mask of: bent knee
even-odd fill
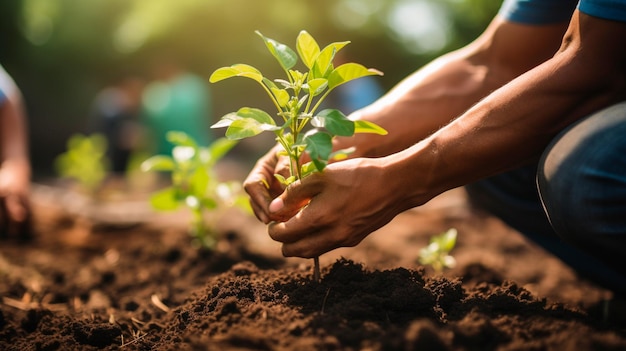
[[[626,103],[620,103],[591,115],[572,126],[555,138],[545,151],[539,164],[537,179],[540,196],[545,211],[555,231],[566,240],[580,245],[597,244],[602,246],[626,240]]]

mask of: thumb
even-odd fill
[[[289,219],[299,212],[304,207],[309,203],[312,198],[320,192],[320,183],[313,174],[303,181],[297,181],[288,186],[283,192],[283,193],[272,201],[269,206],[270,216],[274,221],[285,221]]]

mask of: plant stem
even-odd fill
[[[320,265],[319,260],[319,256],[315,256],[317,257],[314,257],[313,280],[317,283],[319,283],[321,278]]]

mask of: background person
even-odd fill
[[[212,105],[210,93],[206,80],[187,70],[178,63],[175,59],[166,57],[157,61],[154,68],[155,80],[147,85],[143,95],[143,118],[150,141],[153,145],[155,154],[170,155],[174,145],[165,139],[167,132],[174,130],[183,132],[194,138],[199,145],[208,146],[213,139],[211,134],[206,126],[211,124],[211,113]]]
[[[142,96],[144,83],[141,78],[134,76],[124,76],[114,84],[105,88],[98,93],[93,104],[93,108],[89,128],[92,133],[102,133],[107,141],[107,156],[111,164],[111,171],[115,177],[123,177],[127,171],[131,155],[138,148],[141,137],[141,120]]]
[[[0,64],[0,238],[13,237],[24,239],[30,237],[30,222],[31,214],[29,200],[31,169],[28,153],[26,117],[21,93],[13,80]]]

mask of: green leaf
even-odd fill
[[[370,133],[382,135],[387,135],[388,133],[386,130],[376,124],[372,122],[361,120],[356,120],[355,123],[355,133]]]
[[[212,142],[208,149],[209,155],[209,166],[212,166],[234,147],[238,142],[235,140],[230,140],[226,138],[219,138]]]
[[[275,122],[269,114],[259,109],[244,107],[233,113],[230,113],[222,117],[218,122],[211,126],[211,128],[217,128],[228,127],[226,134],[226,138],[233,140],[245,138],[253,136],[265,131],[273,131],[280,130],[280,127],[276,126]]]
[[[302,179],[303,178],[317,171],[317,169],[314,163],[312,162],[308,162],[304,164],[300,167]]]
[[[196,148],[197,144],[195,140],[190,136],[184,132],[180,131],[170,131],[166,133],[166,139],[170,142],[176,145],[181,146],[187,146]]]
[[[200,199],[205,197],[205,193],[208,185],[211,179],[205,167],[197,167],[194,171],[189,178],[189,193],[194,195]]]
[[[205,208],[211,210],[216,209],[218,205],[215,199],[205,197],[200,199],[200,205]]]
[[[211,83],[219,82],[219,81],[233,77],[246,77],[254,80],[261,83],[263,79],[263,77],[260,71],[252,66],[245,64],[236,64],[229,67],[224,67],[220,68],[213,72],[209,79]]]
[[[296,179],[296,177],[295,176],[291,176],[287,178],[284,177],[280,174],[274,174],[274,176],[279,182],[281,184],[284,186],[287,186],[294,182]]]
[[[214,71],[209,78],[209,82],[213,83],[221,81],[232,77],[236,77],[239,73],[239,71],[234,68],[230,67],[221,67]]]
[[[319,130],[313,129],[306,134],[303,141],[306,145],[305,149],[309,155],[317,170],[321,172],[326,167],[330,155],[332,151],[332,138],[330,134]]]
[[[262,110],[254,108],[244,107],[239,109],[235,114],[239,117],[248,119],[252,119],[263,125],[267,125],[268,130],[276,130],[272,128],[276,126],[275,122],[269,114]]]
[[[276,99],[276,100],[281,107],[285,107],[288,102],[289,102],[290,96],[288,92],[284,89],[272,88],[270,88]]]
[[[150,197],[150,202],[153,208],[163,211],[169,211],[176,210],[179,206],[180,202],[177,196],[177,191],[173,188],[170,187],[155,193]]]
[[[290,48],[286,45],[278,42],[272,39],[266,37],[262,35],[260,31],[255,31],[264,41],[268,49],[272,55],[276,58],[283,69],[287,71],[296,65],[298,58],[297,54]]]
[[[226,115],[229,116],[230,123],[226,132],[226,137],[230,139],[241,139],[257,135],[264,131],[273,131],[280,130],[280,127],[276,126],[275,122],[269,114],[259,109],[245,107],[240,109],[233,115]]]
[[[317,79],[313,79],[308,82],[308,88],[309,92],[312,96],[316,96],[322,93],[328,86],[328,80],[323,78],[315,78]]]
[[[337,52],[345,46],[351,42],[347,41],[343,42],[338,42],[332,43],[323,48],[316,59],[312,68],[311,69],[311,75],[308,79],[323,78],[327,78],[328,74],[332,71],[333,67],[332,62]]]
[[[152,171],[170,171],[174,169],[175,165],[174,161],[171,157],[163,155],[157,155],[149,158],[142,162],[141,166],[141,170],[145,172]]]
[[[331,134],[341,136],[353,136],[355,129],[355,123],[344,115],[341,111],[334,109],[326,109],[321,111],[313,118],[311,122],[313,126],[327,129]]]
[[[299,34],[297,38],[297,43],[296,47],[299,55],[306,67],[310,69],[313,65],[316,59],[320,52],[320,48],[318,44],[312,36],[307,32],[303,30]]]
[[[235,112],[232,112],[220,118],[221,119],[210,127],[211,128],[221,128],[228,127],[232,122],[238,118]]]
[[[329,160],[338,160],[336,161],[347,159],[348,156],[355,151],[356,147],[349,147],[351,148],[342,149],[335,151],[330,155]]]
[[[234,121],[228,128],[225,134],[228,139],[237,140],[255,136],[263,132],[264,130],[257,121],[250,119],[239,119]]]
[[[330,73],[328,78],[329,82],[329,89],[332,89],[340,85],[352,80],[366,76],[377,75],[382,75],[382,72],[374,69],[369,69],[360,64],[354,63],[346,63],[336,68]]]
[[[457,230],[454,228],[450,228],[450,229],[439,236],[436,239],[442,251],[446,252],[446,253],[451,251],[454,247],[456,243],[457,234]]]

